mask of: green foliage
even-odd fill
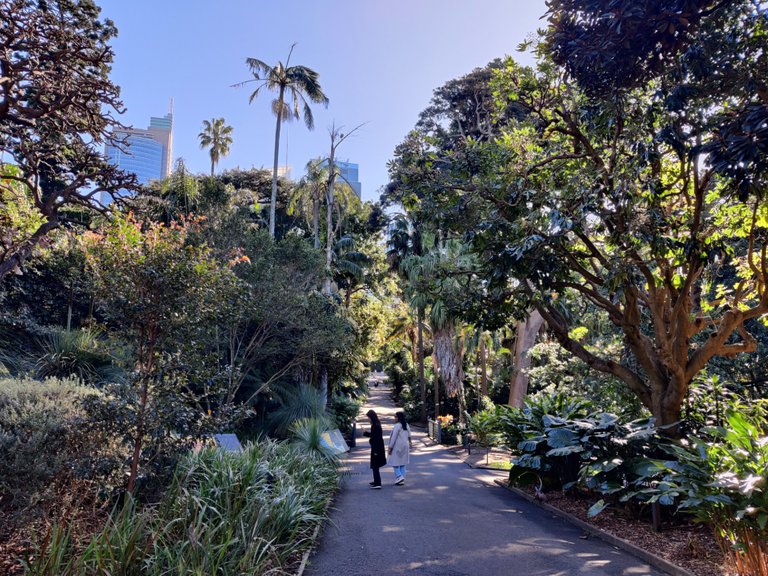
[[[84,405],[86,400],[100,397],[101,393],[82,385],[76,380],[50,378],[44,381],[25,379],[0,379],[0,499],[4,505],[19,510],[30,505],[50,504],[60,487],[78,479],[99,480],[105,489],[117,481],[114,476],[116,459],[124,455],[117,451],[107,436],[94,432]]]
[[[303,452],[310,453],[315,453],[331,461],[335,462],[338,458],[337,454],[325,445],[322,440],[322,434],[328,430],[328,421],[324,418],[306,418],[294,422],[291,426],[290,431],[293,441]]]
[[[567,393],[561,392],[552,395],[542,394],[528,398],[522,408],[516,408],[508,406],[500,406],[498,418],[500,430],[504,437],[506,445],[513,449],[517,448],[519,444],[530,436],[538,436],[544,433],[545,427],[544,419],[548,416],[555,416],[565,420],[585,417],[590,413],[591,405],[584,400],[571,398]]]
[[[99,337],[99,332],[91,329],[83,329],[71,331],[56,329],[43,337],[40,344],[44,354],[38,358],[35,364],[35,370],[37,377],[42,379],[50,377],[64,378],[75,377],[83,382],[98,383],[110,378],[119,376],[118,372],[114,369],[111,357],[103,350],[104,346]]]
[[[333,425],[346,435],[352,432],[352,425],[360,410],[361,402],[357,400],[340,394],[335,394],[331,400],[328,406]]]
[[[501,430],[499,416],[501,407],[498,408],[486,408],[471,414],[466,414],[466,426],[469,431],[474,434],[476,441],[480,446],[489,447],[495,443],[497,435]]]
[[[307,419],[322,420],[327,428],[329,424],[325,409],[325,399],[322,392],[308,383],[302,383],[298,385],[281,387],[275,391],[279,404],[277,408],[269,413],[270,428],[279,436],[285,437],[296,422]]]
[[[391,387],[394,398],[397,402],[401,395],[406,388],[417,383],[416,373],[411,356],[407,350],[401,348],[393,353],[392,357],[388,361],[385,371],[388,378],[388,382]]]
[[[44,223],[44,217],[34,205],[34,197],[29,188],[24,184],[14,179],[21,177],[21,173],[18,167],[8,164],[0,164],[0,229],[4,230],[0,241],[0,255],[3,256],[32,235]]]
[[[715,374],[701,373],[692,383],[687,397],[684,404],[684,412],[685,422],[688,429],[694,432],[704,427],[711,426],[721,426],[724,422],[725,414],[729,407],[738,397],[729,383]]]
[[[589,404],[577,401],[571,402],[562,395],[527,402],[523,409],[500,408],[498,418],[517,454],[513,459],[509,482],[520,484],[539,483],[539,489],[568,489],[576,485],[616,500],[623,494],[632,493],[638,488],[644,488],[650,482],[645,464],[648,457],[659,453],[660,443],[652,418],[622,424],[618,415],[591,412]],[[596,515],[606,503],[602,500],[589,512]]]
[[[185,458],[180,465],[170,488],[158,507],[138,510],[132,498],[114,512],[106,527],[92,538],[84,550],[76,550],[67,536],[67,529],[55,525],[51,535],[41,541],[41,548],[29,564],[29,573],[36,576],[81,575],[100,573],[159,576],[163,574],[219,574],[223,576],[283,572],[310,545],[310,537],[317,524],[323,520],[329,501],[338,486],[337,473],[333,463],[314,451],[307,452],[294,445],[267,442],[246,446],[242,452],[228,452],[207,448]]]
[[[747,566],[744,574],[759,574],[759,567],[768,565],[768,487],[768,409],[763,403],[758,410],[747,410],[737,404],[727,412],[723,426],[702,429],[703,437],[693,437],[667,449],[672,459],[651,461],[661,479],[652,488],[631,497],[644,496],[670,504],[677,500],[679,508],[691,512],[698,520],[713,524],[728,551],[733,554],[734,563]]]
[[[639,400],[623,382],[607,374],[591,370],[587,364],[561,347],[557,342],[548,339],[544,339],[533,346],[529,353],[532,359],[532,365],[528,372],[529,376],[529,393],[546,395],[552,393],[569,391],[572,396],[586,399],[606,411],[618,414],[625,418],[639,418],[643,412],[643,407]],[[593,340],[582,337],[581,342],[591,349],[599,349],[603,355],[612,357],[619,362],[623,346],[618,342],[608,342],[603,338]],[[611,328],[605,327],[604,331],[611,335]]]
[[[144,225],[130,217],[114,219],[101,234],[91,233],[84,239],[88,266],[94,278],[93,287],[104,315],[131,350],[134,369],[128,382],[110,387],[109,400],[98,407],[105,423],[111,422],[133,446],[128,489],[133,491],[141,467],[150,462],[162,462],[173,446],[197,435],[229,426],[237,413],[231,409],[232,385],[219,365],[216,341],[221,320],[232,316],[240,291],[239,282],[229,269],[220,265],[206,248],[187,245],[188,228],[182,226]]]

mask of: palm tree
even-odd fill
[[[221,158],[227,156],[230,151],[230,147],[233,141],[232,136],[233,127],[226,125],[224,118],[214,118],[210,121],[206,120],[203,121],[203,130],[198,136],[200,143],[200,148],[209,148],[209,152],[211,160],[211,176],[214,176],[215,168]]]
[[[293,193],[288,209],[288,215],[294,214],[299,211],[305,214],[311,222],[315,248],[320,249],[319,224],[319,216],[321,200],[326,193],[328,174],[327,162],[320,158],[309,161],[306,165],[306,174],[299,182]]]
[[[280,131],[282,122],[300,118],[299,108],[303,106],[303,115],[306,126],[311,130],[315,127],[309,102],[327,105],[329,101],[318,82],[318,73],[304,65],[289,66],[290,59],[295,43],[292,46],[285,64],[279,61],[274,67],[256,58],[247,58],[246,62],[255,79],[240,83],[257,82],[259,86],[250,94],[249,103],[253,101],[264,87],[278,92],[278,96],[272,103],[272,110],[276,117],[273,173],[269,225],[270,235],[274,238],[277,185]],[[286,95],[293,102],[290,107],[286,102]]]
[[[410,302],[417,310],[417,351],[416,358],[418,366],[418,372],[420,395],[420,421],[425,424],[427,419],[426,402],[426,381],[424,375],[424,352],[423,335],[425,315],[425,311],[428,301],[424,292],[419,287],[420,282],[411,280],[409,270],[413,265],[414,260],[423,254],[423,242],[420,226],[401,215],[394,219],[388,232],[388,242],[387,259],[391,269],[395,271],[405,283]],[[435,416],[439,415],[436,408]]]

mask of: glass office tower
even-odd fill
[[[152,180],[162,179],[168,177],[171,171],[173,114],[169,113],[163,117],[151,117],[148,129],[130,129],[115,131],[115,137],[124,142],[120,147],[110,145],[106,146],[105,153],[109,162],[128,172],[134,173],[141,184],[147,184]]]

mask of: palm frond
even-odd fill
[[[250,58],[246,58],[246,63],[251,72],[256,80],[261,80],[274,73],[275,68],[263,61],[258,59],[249,57]]]

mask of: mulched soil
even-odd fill
[[[617,510],[607,509],[595,518],[587,518],[587,510],[597,499],[593,496],[585,496],[571,493],[549,492],[543,495],[546,503],[572,515],[606,532],[623,539],[699,576],[730,576],[734,575],[723,565],[724,559],[720,549],[710,528],[699,524],[687,524],[675,525],[668,523],[663,524],[661,533],[654,532],[649,522],[632,518]],[[471,466],[477,468],[494,467],[494,463],[508,462],[510,454],[500,450],[493,449],[487,457],[490,465],[486,465],[486,450],[473,448],[470,456],[462,447],[452,447],[452,452]],[[529,494],[534,495],[533,488]]]
[[[15,576],[23,574],[22,559],[28,559],[41,539],[49,533],[53,519],[65,517],[70,527],[70,534],[76,545],[100,529],[104,525],[109,514],[109,504],[96,498],[94,485],[88,482],[72,481],[56,483],[52,490],[53,496],[45,502],[39,502],[35,508],[28,510],[18,510],[7,507],[0,500],[0,576]]]

